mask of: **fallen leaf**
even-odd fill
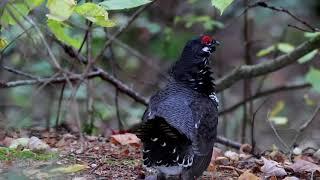
[[[135,145],[140,144],[140,140],[135,134],[129,133],[124,133],[126,134],[121,134],[111,135],[111,142],[115,144],[128,145],[128,144],[133,145]]]
[[[320,172],[320,166],[319,166],[316,164],[300,159],[301,160],[298,160],[293,164],[290,166],[289,166],[294,172],[299,173],[309,172],[313,172],[317,171]]]
[[[249,144],[244,144],[242,145],[241,145],[240,149],[240,153],[245,154],[250,154],[252,150],[252,146]]]
[[[284,180],[298,180],[300,179],[294,176],[289,176],[283,179]]]
[[[220,165],[229,165],[229,158],[225,157],[217,157],[214,162],[215,164]]]
[[[239,160],[239,154],[235,152],[231,151],[226,151],[224,154],[224,156],[230,159],[230,160],[237,161]]]
[[[261,170],[266,177],[275,176],[279,177],[286,176],[287,174],[283,166],[278,163],[278,162],[271,160],[265,159],[267,158],[262,157],[263,161],[264,161],[264,165],[261,168]]]
[[[50,173],[72,173],[84,170],[84,169],[88,168],[87,165],[78,164],[74,164],[69,166],[56,168],[50,170]]]
[[[28,148],[32,151],[46,151],[50,149],[49,145],[44,142],[38,138],[34,136],[30,138],[28,144]]]
[[[247,171],[246,171],[240,175],[241,176],[237,179],[240,180],[259,180],[261,179],[250,172],[249,171],[248,169]]]
[[[29,138],[20,138],[12,140],[11,144],[10,144],[9,148],[11,148],[15,149],[19,146],[23,147],[27,147],[29,140]]]

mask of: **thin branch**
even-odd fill
[[[217,136],[217,143],[223,144],[223,145],[237,149],[241,149],[240,148],[242,144],[232,140],[226,138],[222,136]]]
[[[256,65],[243,65],[237,68],[236,68],[228,74],[221,78],[216,81],[217,87],[216,85],[216,90],[219,92],[231,86],[241,79],[251,78],[263,75],[272,72],[276,71],[293,63],[306,54],[307,54],[315,49],[320,48],[320,35],[319,35],[298,46],[296,49],[289,53],[284,55],[280,56],[274,60],[272,60],[260,63]]]
[[[284,141],[278,133],[275,127],[274,126],[273,122],[270,120],[270,110],[267,115],[267,121],[270,126],[272,129],[274,133],[278,139],[281,144],[285,147],[287,148],[285,149],[290,149],[289,147]]]
[[[33,79],[37,79],[40,78],[36,76],[22,71],[16,69],[3,65],[1,65],[2,68],[9,72],[25,77]]]
[[[293,147],[296,143],[302,132],[308,127],[309,127],[309,126],[316,117],[317,115],[320,111],[320,104],[318,104],[314,111],[308,120],[298,128],[298,130],[295,136],[292,144],[291,147]]]
[[[251,154],[255,154],[256,141],[255,140],[255,130],[254,132],[255,124],[255,118],[257,114],[259,111],[268,100],[269,99],[265,99],[258,107],[254,113],[253,111],[251,122],[251,146],[252,144]]]
[[[227,113],[231,112],[240,107],[244,104],[249,101],[252,101],[256,99],[270,95],[281,92],[288,91],[297,90],[311,87],[311,84],[307,83],[303,83],[305,84],[291,85],[286,85],[278,87],[261,92],[259,92],[256,94],[243,100],[244,101],[239,102],[228,108],[219,112],[219,115],[223,115]]]
[[[129,19],[127,23],[119,28],[117,32],[115,32],[103,46],[101,50],[96,57],[94,61],[101,59],[102,56],[105,51],[110,45],[114,39],[120,36],[128,27],[128,26],[132,24],[138,16],[147,9],[154,3],[158,0],[153,0],[153,1],[146,5],[141,7],[136,11],[133,14]]]
[[[252,6],[258,6],[264,8],[270,9],[274,11],[281,12],[285,13],[290,16],[294,19],[307,27],[314,32],[319,31],[319,29],[312,26],[312,25],[301,19],[292,13],[288,10],[282,7],[277,7],[269,5],[265,2],[263,2],[261,1],[256,3]]]

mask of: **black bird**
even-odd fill
[[[204,35],[187,42],[182,52],[180,59],[175,63],[170,72],[170,80],[166,87],[151,97],[149,104],[143,116],[141,125],[135,132],[142,141],[143,145],[143,162],[146,167],[155,167],[159,172],[156,179],[166,179],[170,177],[174,177],[185,180],[194,179],[202,175],[203,171],[207,169],[211,159],[213,147],[216,138],[218,119],[218,101],[215,94],[215,88],[209,65],[209,57],[219,43],[210,36]]]

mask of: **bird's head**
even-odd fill
[[[201,36],[196,38],[189,41],[188,41],[183,50],[181,59],[196,61],[201,61],[210,57],[211,54],[216,50],[216,46],[220,44],[220,43],[211,36],[207,35],[203,35]]]

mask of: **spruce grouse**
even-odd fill
[[[137,136],[142,140],[143,146],[143,162],[145,166],[156,168],[159,172],[155,179],[166,179],[170,177],[174,177],[185,180],[194,179],[202,175],[203,171],[207,169],[211,159],[213,147],[216,138],[218,119],[218,101],[215,94],[215,86],[213,82],[212,73],[209,66],[209,58],[211,54],[220,43],[208,35],[203,35],[187,42],[182,52],[180,59],[175,63],[170,72],[170,80],[166,87],[157,92],[151,99],[142,119],[142,123],[136,130]]]

